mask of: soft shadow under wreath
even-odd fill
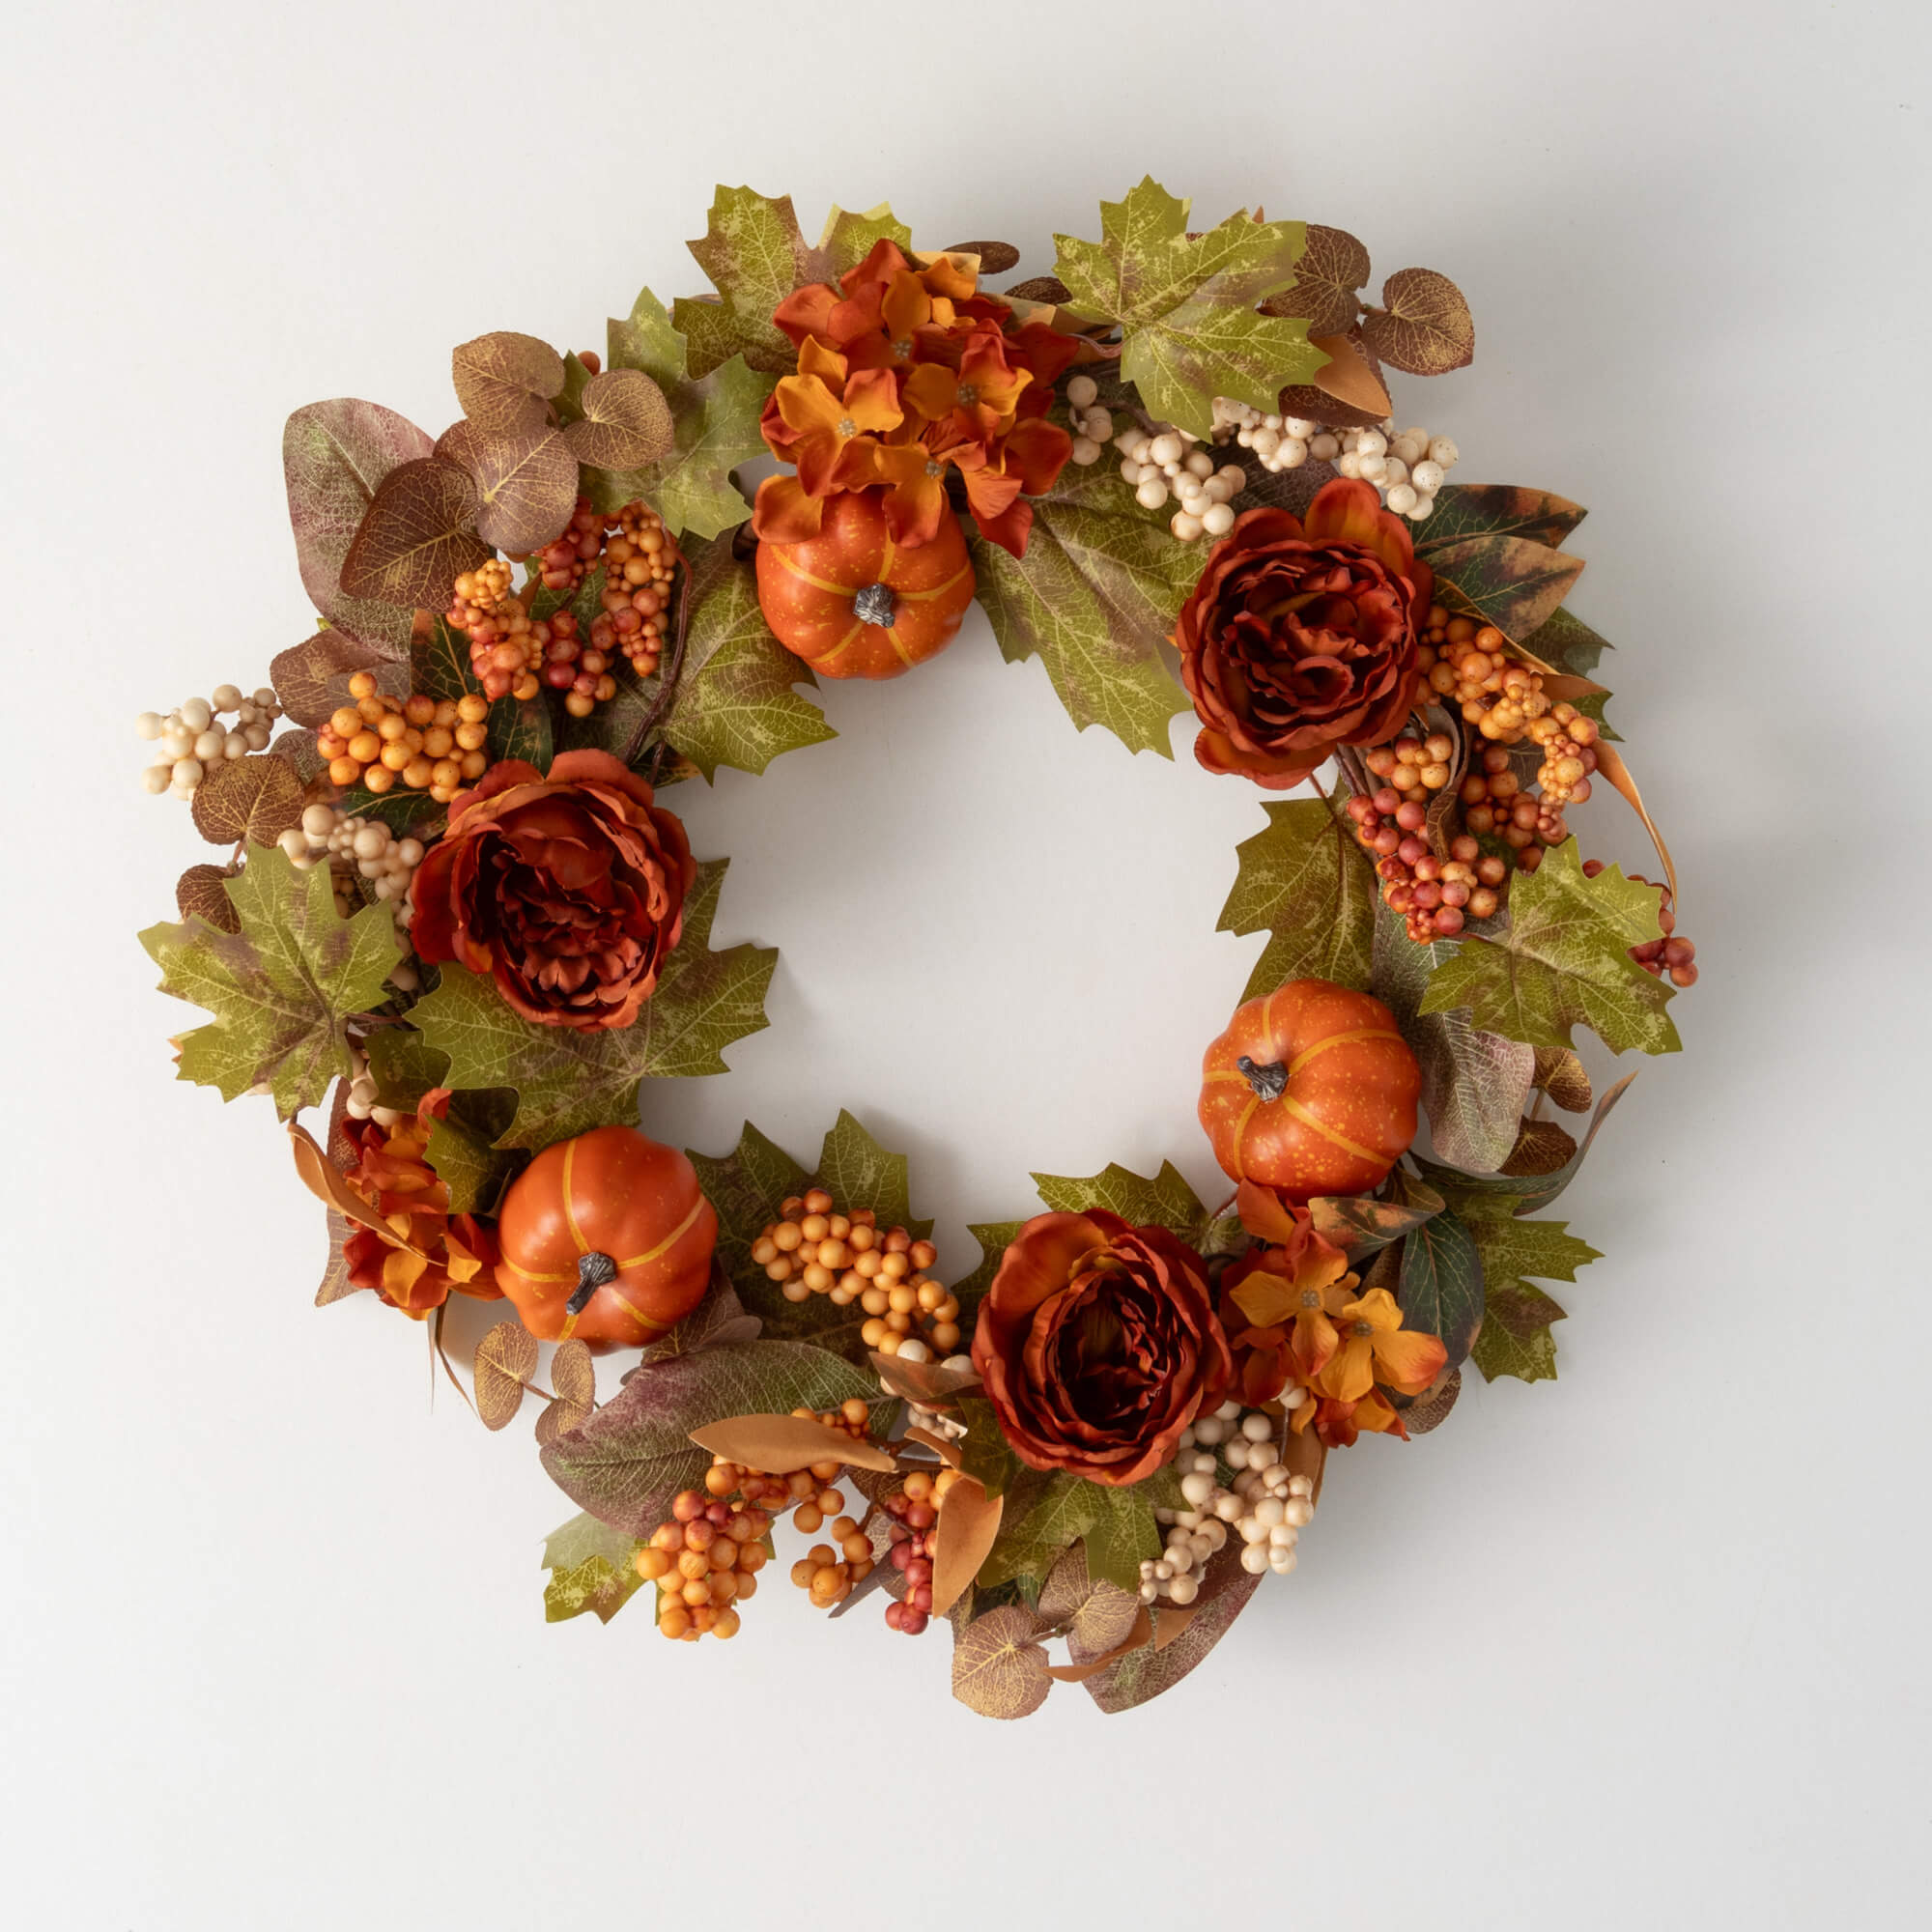
[[[185,871],[174,923],[141,935],[167,990],[215,1016],[178,1041],[181,1078],[274,1100],[303,1181],[328,1206],[324,1304],[366,1290],[440,1339],[450,1294],[507,1304],[477,1349],[466,1400],[497,1430],[536,1391],[543,1464],[581,1511],[548,1540],[546,1615],[614,1617],[647,1582],[663,1635],[732,1637],[788,1520],[802,1535],[790,1580],[834,1616],[876,1594],[893,1632],[952,1626],[954,1694],[990,1717],[1026,1716],[1063,1680],[1111,1713],[1145,1703],[1200,1663],[1267,1576],[1292,1573],[1333,1449],[1436,1428],[1473,1364],[1485,1377],[1553,1378],[1552,1296],[1597,1252],[1548,1216],[1627,1080],[1596,1097],[1572,1037],[1580,1024],[1615,1052],[1678,1048],[1667,1002],[1697,971],[1674,925],[1676,875],[1605,718],[1604,639],[1567,610],[1578,505],[1527,486],[1450,483],[1456,444],[1394,417],[1385,372],[1425,378],[1469,361],[1474,327],[1454,284],[1426,269],[1371,280],[1367,250],[1345,232],[1237,212],[1206,232],[1151,178],[1101,213],[1099,241],[1059,235],[1052,272],[988,293],[1017,255],[992,241],[920,251],[889,208],[833,215],[812,246],[785,199],[720,187],[696,255],[715,292],[665,306],[646,289],[595,355],[499,331],[453,352],[460,418],[437,440],[375,403],[326,401],[291,416],[283,444],[300,577],[322,618],[250,697],[227,684],[140,726],[157,748],[146,788],[183,798],[223,859]],[[815,676],[894,678],[946,648],[977,597],[1008,660],[1039,656],[1072,721],[1166,756],[1171,718],[1192,705],[1206,776],[1283,794],[1239,850],[1223,928],[1269,935],[1242,1005],[1205,1051],[1198,1113],[1231,1190],[1207,1206],[1176,1171],[1032,1177],[1043,1212],[977,1226],[979,1266],[943,1268],[899,1157],[842,1111],[809,1166],[749,1125],[728,1153],[679,1152],[637,1129],[639,1083],[724,1071],[724,1049],[760,1027],[775,951],[709,943],[726,862],[696,860],[668,794],[827,739]],[[1656,842],[1662,884],[1583,860],[1566,818],[1602,780],[1623,795]],[[748,501],[733,472],[766,455],[780,465]]]

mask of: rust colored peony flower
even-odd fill
[[[1145,1478],[1171,1457],[1181,1429],[1224,1400],[1234,1369],[1227,1341],[1214,1315],[1201,1259],[1163,1228],[1135,1228],[1112,1213],[1096,1209],[1085,1214],[1050,1212],[1028,1221],[1009,1248],[980,1308],[971,1354],[1009,1442],[1022,1461],[1037,1470],[1063,1469],[1094,1482],[1120,1487]]]
[[[342,1244],[352,1286],[373,1290],[382,1300],[419,1321],[455,1292],[479,1299],[502,1298],[494,1276],[498,1248],[488,1225],[470,1214],[450,1214],[448,1188],[425,1162],[431,1124],[448,1107],[449,1090],[438,1089],[425,1096],[416,1116],[385,1129],[372,1121],[345,1120],[342,1128],[357,1158],[344,1177],[348,1186],[389,1223],[397,1236],[411,1242],[413,1253],[371,1229],[357,1226]]]
[[[1416,558],[1405,522],[1381,508],[1375,489],[1365,482],[1339,478],[1322,487],[1302,519],[1275,508],[1248,510],[1216,546],[1179,618],[1175,638],[1185,685],[1204,728],[1197,737],[1196,757],[1209,771],[1244,775],[1267,789],[1284,789],[1301,782],[1341,745],[1378,745],[1397,736],[1410,711],[1418,680],[1417,635],[1432,599],[1433,572]]]
[[[592,750],[557,754],[547,779],[523,760],[500,760],[453,802],[447,835],[423,858],[412,882],[412,944],[424,961],[455,960],[473,971],[492,975],[504,1001],[532,1023],[585,1030],[627,1027],[639,1016],[681,933],[684,898],[696,873],[681,821],[654,804],[652,787],[608,753]]]

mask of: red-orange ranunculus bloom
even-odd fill
[[[1181,1431],[1224,1400],[1233,1369],[1228,1345],[1213,1312],[1201,1258],[1164,1228],[1132,1226],[1110,1212],[1094,1209],[1083,1214],[1053,1211],[1025,1224],[1008,1249],[980,1308],[971,1353],[1003,1433],[1019,1459],[1035,1469],[1064,1470],[1116,1487],[1140,1481],[1171,1458]]]
[[[1271,790],[1299,784],[1341,746],[1375,746],[1396,737],[1409,715],[1418,683],[1418,630],[1432,600],[1433,571],[1417,558],[1404,519],[1384,510],[1371,484],[1338,477],[1318,492],[1304,519],[1271,507],[1245,512],[1214,549],[1176,625],[1183,680],[1202,724],[1195,755],[1208,771],[1239,774]]]
[[[446,1088],[426,1094],[416,1114],[385,1129],[373,1121],[345,1120],[341,1126],[357,1158],[344,1177],[348,1186],[419,1252],[413,1253],[374,1230],[357,1225],[344,1241],[343,1255],[353,1286],[374,1290],[381,1299],[419,1321],[455,1292],[479,1299],[502,1298],[494,1275],[498,1250],[489,1225],[470,1214],[450,1214],[448,1188],[423,1158],[434,1121],[444,1116],[451,1095]]]

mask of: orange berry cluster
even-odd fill
[[[1450,782],[1455,745],[1446,733],[1434,733],[1422,740],[1409,734],[1369,752],[1364,760],[1367,769],[1408,803],[1425,804],[1432,793],[1440,791]]]
[[[938,1259],[936,1249],[901,1226],[880,1231],[874,1209],[841,1212],[826,1190],[816,1188],[781,1203],[781,1219],[766,1226],[752,1248],[752,1258],[781,1290],[787,1301],[804,1302],[813,1293],[827,1294],[838,1307],[859,1302],[867,1318],[860,1332],[866,1348],[896,1355],[910,1340],[923,1340],[943,1356],[956,1349],[960,1339],[958,1299],[928,1273]]]
[[[469,637],[470,668],[488,698],[532,698],[544,685],[562,693],[567,712],[582,719],[616,693],[605,651],[582,646],[575,614],[567,610],[554,611],[548,618],[532,619],[522,597],[510,589],[510,565],[498,558],[457,576],[446,619]]]
[[[340,788],[358,784],[378,795],[400,783],[445,803],[454,799],[464,782],[477,779],[487,768],[487,700],[471,695],[457,700],[438,700],[419,694],[400,701],[378,693],[375,674],[362,670],[350,678],[349,690],[355,703],[338,708],[317,734],[317,752],[327,761],[328,780]]]
[[[635,500],[619,508],[604,548],[606,575],[601,596],[602,609],[590,627],[592,647],[604,653],[622,651],[640,678],[652,675],[658,668],[672,606],[672,582],[678,554],[661,516],[642,503]]]
[[[1488,919],[1497,911],[1507,867],[1501,859],[1484,855],[1477,839],[1465,834],[1451,840],[1447,858],[1437,857],[1425,836],[1426,808],[1386,785],[1370,796],[1353,795],[1346,805],[1359,843],[1375,857],[1384,903],[1405,918],[1408,937],[1420,944],[1460,933],[1467,918]]]
[[[960,1472],[948,1466],[932,1473],[918,1471],[908,1475],[902,1490],[886,1494],[879,1505],[889,1520],[890,1544],[886,1560],[905,1577],[905,1598],[889,1604],[884,1614],[887,1627],[907,1634],[920,1635],[928,1625],[933,1603],[932,1589],[934,1544],[939,1506]]]
[[[720,1456],[706,1473],[703,1490],[683,1491],[673,1499],[671,1520],[659,1526],[633,1559],[639,1576],[658,1585],[658,1628],[666,1637],[687,1641],[707,1634],[729,1638],[741,1627],[737,1605],[756,1593],[756,1574],[768,1560],[767,1541],[776,1520],[790,1511],[799,1529],[815,1534],[828,1516],[838,1518],[832,1532],[842,1539],[849,1529],[840,1492],[827,1487],[844,1465],[829,1461],[787,1475],[771,1475]],[[793,1410],[794,1415],[816,1420],[860,1441],[867,1438],[869,1413],[864,1401],[853,1400],[830,1411]]]

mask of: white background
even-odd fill
[[[1197,6],[270,7],[188,1],[167,8],[34,7],[14,17],[5,133],[8,619],[6,1277],[0,1843],[18,1923],[94,1929],[574,1923],[591,1909],[681,1924],[1368,1923],[1505,1926],[1900,1923],[1927,1878],[1924,1198],[1924,761],[1926,16],[1907,4]],[[1478,317],[1475,367],[1397,392],[1397,414],[1455,434],[1467,478],[1544,484],[1590,504],[1577,611],[1622,645],[1607,668],[1632,758],[1675,843],[1704,981],[1675,1007],[1690,1052],[1649,1065],[1561,1209],[1606,1256],[1564,1295],[1560,1384],[1472,1386],[1439,1434],[1340,1457],[1294,1577],[1272,1583],[1197,1676],[1144,1714],[1105,1720],[1070,1687],[1023,1729],[986,1723],[950,1700],[944,1634],[907,1642],[864,1615],[820,1628],[776,1574],[731,1647],[664,1645],[636,1605],[613,1624],[543,1625],[539,1538],[568,1514],[521,1424],[488,1437],[428,1375],[423,1332],[367,1298],[313,1311],[324,1236],[266,1107],[172,1084],[166,1036],[191,1023],[132,942],[201,851],[181,807],[140,795],[133,715],[264,670],[310,623],[284,521],[279,426],[308,400],[366,395],[440,430],[450,344],[497,327],[588,347],[646,280],[666,297],[702,285],[686,253],[718,179],[793,194],[805,221],[890,197],[925,244],[1005,235],[1034,271],[1147,169],[1214,220],[1243,201],[1358,231],[1382,272],[1417,262],[1450,272]],[[979,615],[948,656],[900,684],[826,692],[839,742],[672,795],[701,854],[733,856],[718,933],[781,945],[768,1031],[733,1049],[730,1075],[651,1094],[648,1128],[721,1152],[748,1116],[807,1157],[840,1103],[905,1149],[952,1265],[975,1260],[963,1222],[1026,1212],[1029,1173],[1176,1160],[1204,1190],[1216,1179],[1193,1118],[1195,1069],[1260,946],[1213,930],[1257,798],[1193,768],[1071,730],[1037,666],[1005,668]],[[1634,824],[1608,794],[1582,817],[1590,849],[1638,863]]]

